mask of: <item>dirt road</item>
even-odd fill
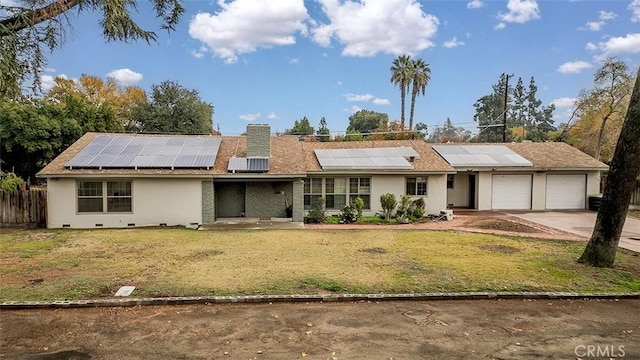
[[[200,305],[5,311],[1,313],[0,359],[530,359],[605,359],[612,358],[640,359],[640,300],[480,300],[476,301],[389,302],[230,305]]]

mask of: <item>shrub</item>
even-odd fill
[[[384,213],[385,219],[389,220],[392,217],[394,209],[396,208],[397,202],[395,195],[391,193],[381,194],[380,199],[381,206],[382,208]]]
[[[323,223],[326,217],[325,208],[325,198],[320,198],[309,212],[305,218],[305,222],[310,223]]]
[[[344,206],[339,214],[340,223],[349,224],[347,223],[352,223],[358,221],[357,207],[356,207],[355,203],[352,203],[352,204]]]
[[[423,218],[425,214],[426,210],[426,205],[424,200],[425,199],[421,197],[419,198],[414,200],[412,203],[410,208],[411,212],[410,217],[415,220]]]
[[[411,197],[408,195],[402,195],[400,203],[396,212],[396,217],[400,219],[408,219],[410,215],[410,208],[412,203],[411,201]]]
[[[14,191],[19,189],[21,184],[25,181],[12,172],[7,173],[0,171],[0,191]]]
[[[364,200],[360,197],[356,197],[356,198],[354,201],[356,207],[357,213],[357,220],[359,220],[362,218],[364,206]]]

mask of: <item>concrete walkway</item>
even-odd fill
[[[544,212],[509,212],[508,215],[520,218],[564,231],[576,234],[590,239],[594,227],[597,213],[592,211],[546,211]],[[622,235],[619,243],[619,247],[640,253],[640,220],[628,217],[625,222]]]
[[[244,217],[242,218],[222,218],[218,220],[213,224],[208,225],[204,225],[199,229],[208,230],[247,230],[270,229],[304,229],[304,223],[300,222],[294,222],[289,218],[274,218],[267,220],[256,218],[248,218]]]

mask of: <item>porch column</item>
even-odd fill
[[[292,205],[293,214],[292,222],[304,222],[304,182],[301,178],[293,181],[292,198]]]

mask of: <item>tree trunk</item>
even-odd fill
[[[417,95],[418,91],[417,93],[416,89],[413,89],[411,99],[410,112],[409,127],[409,131],[412,131],[413,129],[414,110],[415,106],[415,102]]]
[[[401,84],[401,131],[404,132],[405,126],[405,111],[406,89],[406,85],[402,84]]]
[[[611,267],[614,262],[619,241],[625,221],[632,193],[635,187],[636,179],[640,174],[640,124],[640,69],[639,69],[627,112],[618,141],[607,178],[607,182],[592,235],[583,253],[577,261],[596,267]]]
[[[594,157],[598,160],[600,160],[601,149],[602,145],[602,140],[606,124],[608,120],[612,113],[612,111],[609,111],[606,116],[603,117],[600,127],[597,140],[595,156]]]

